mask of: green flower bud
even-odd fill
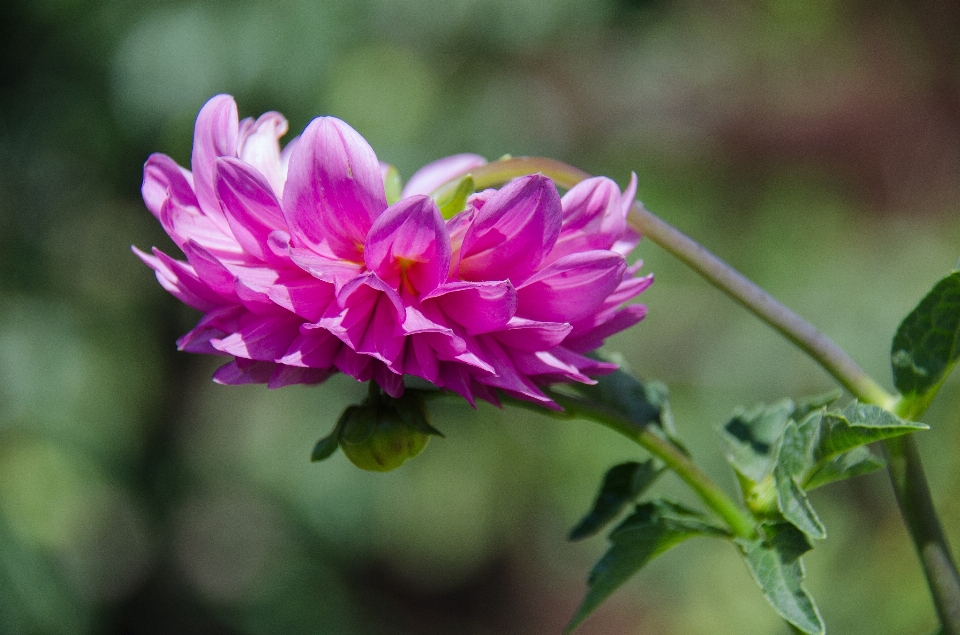
[[[339,438],[340,447],[353,464],[365,470],[384,472],[396,469],[408,459],[418,455],[426,445],[429,435],[415,429],[404,423],[396,409],[384,404],[374,405],[368,404],[355,409],[346,420]]]

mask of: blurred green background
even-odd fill
[[[888,343],[900,319],[960,255],[960,5],[950,0],[724,0],[358,0],[310,1],[8,0],[0,4],[0,634],[258,635],[263,634],[558,634],[582,598],[588,569],[606,548],[602,537],[570,545],[565,534],[589,504],[605,469],[639,454],[612,433],[583,422],[557,422],[523,412],[447,401],[434,407],[434,423],[447,434],[402,468],[386,475],[360,472],[339,455],[323,464],[309,464],[311,445],[365,389],[344,376],[315,388],[222,387],[209,381],[218,360],[176,352],[174,343],[199,317],[167,295],[129,251],[130,243],[177,252],[138,197],[146,155],[161,150],[188,166],[193,120],[203,102],[218,91],[235,94],[243,117],[279,109],[297,134],[314,115],[334,114],[354,125],[406,177],[428,160],[456,152],[552,156],[625,183],[634,169],[646,205],[688,232],[813,321],[889,387]],[[679,431],[711,474],[733,490],[715,432],[737,405],[827,391],[832,383],[818,368],[651,243],[637,249],[658,281],[642,298],[651,310],[643,324],[609,342],[638,374],[670,384]],[[934,629],[934,611],[882,472],[813,494],[831,536],[808,557],[808,580],[832,634],[921,635]],[[728,544],[694,540],[657,561],[623,588],[580,630],[585,635],[786,633]],[[920,438],[932,486],[954,545],[960,545],[960,381],[954,376],[927,418],[933,429]],[[677,481],[666,479],[660,492],[686,497]]]

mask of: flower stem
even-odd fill
[[[567,411],[601,424],[621,434],[642,447],[662,461],[684,481],[718,517],[722,518],[736,537],[751,539],[756,536],[756,526],[751,516],[745,512],[705,473],[683,452],[673,443],[657,434],[650,425],[640,425],[597,403],[555,391],[547,391],[550,397]]]
[[[916,404],[890,394],[863,370],[847,353],[809,323],[701,245],[652,213],[638,201],[633,204],[628,221],[631,226],[675,256],[805,352],[860,401],[877,405],[902,417],[916,420],[923,412]],[[943,630],[943,635],[960,635],[960,578],[934,507],[915,441],[910,435],[884,441],[884,447],[888,460],[888,471],[899,506],[919,556]],[[478,187],[487,187],[516,176],[539,171],[550,177],[561,187],[569,188],[590,175],[571,166],[547,159],[518,158],[494,162],[476,169],[473,174]],[[720,491],[718,498],[708,485],[716,487],[684,454],[677,452],[695,471],[690,471],[684,462],[668,463],[704,500],[714,511],[727,520],[734,532],[746,530],[742,512]],[[653,439],[668,444],[648,430],[644,433],[629,422],[603,416],[599,421],[632,439],[666,461]]]

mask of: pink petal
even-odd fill
[[[277,361],[288,365],[321,369],[333,368],[334,362],[344,343],[325,329],[309,328],[309,324],[300,328],[300,335],[293,341],[285,354]]]
[[[623,210],[621,193],[616,183],[605,177],[593,177],[578,184],[569,190],[561,200],[563,211],[563,222],[559,238],[548,259],[555,259],[573,253],[599,249],[608,250],[622,236],[626,228],[626,216]],[[635,180],[631,184],[635,187]]]
[[[416,196],[404,199],[389,208],[375,220],[367,237],[364,250],[364,257],[367,267],[393,288],[417,296],[429,293],[435,289],[446,279],[450,264],[450,243],[445,222],[432,198],[424,196]]]
[[[144,166],[144,175],[141,191],[146,206],[156,218],[160,219],[161,207],[168,198],[172,199],[172,204],[182,208],[193,208],[194,212],[199,214],[199,203],[193,189],[191,174],[179,166],[169,157],[163,154],[155,153],[148,158]]]
[[[222,355],[222,352],[213,347],[209,340],[222,338],[236,329],[240,318],[244,312],[243,306],[231,305],[215,309],[205,314],[195,328],[177,340],[178,350],[196,353]]]
[[[268,112],[261,116],[240,132],[238,144],[238,157],[261,173],[278,199],[282,195],[285,179],[285,170],[282,165],[280,155],[279,139],[288,131],[288,121],[278,112]]]
[[[568,255],[554,262],[535,274],[520,286],[517,291],[519,301],[517,315],[532,319],[555,322],[572,322],[592,313],[620,283],[626,267],[623,257],[612,252],[599,250]]]
[[[214,382],[225,385],[240,385],[258,383],[267,383],[278,365],[272,362],[246,360],[242,358],[238,358],[220,367],[213,375]]]
[[[216,159],[222,156],[237,157],[239,126],[236,103],[231,96],[222,94],[211,98],[201,109],[196,122],[191,163],[197,197],[205,215],[225,233],[229,233],[227,222],[220,208],[215,189],[215,169]]]
[[[459,177],[463,177],[474,168],[487,163],[486,159],[478,155],[465,153],[449,156],[430,163],[421,168],[409,179],[402,192],[402,199],[415,194],[430,195],[446,183]]]
[[[154,253],[158,262],[162,264],[163,270],[163,279],[161,279],[161,269],[156,269],[158,278],[163,286],[176,297],[190,306],[202,311],[207,311],[227,303],[238,303],[238,299],[231,288],[227,294],[221,294],[198,276],[193,266],[187,263],[175,260],[154,247]],[[145,260],[149,266],[151,263]],[[169,282],[170,286],[164,282]]]
[[[578,329],[563,342],[563,346],[575,352],[585,353],[599,348],[607,337],[626,329],[641,321],[646,314],[646,309],[644,305],[634,304],[623,308],[606,321],[588,329]]]
[[[245,316],[247,324],[227,337],[210,341],[217,350],[240,357],[268,361],[276,361],[282,357],[299,334],[300,320],[295,317],[284,316],[278,317],[260,317],[249,314]]]
[[[286,230],[286,223],[279,203],[266,179],[252,167],[238,159],[220,158],[216,160],[216,191],[233,235],[247,252],[264,261],[274,261],[278,260],[268,245],[268,238],[274,230]]]
[[[442,285],[424,299],[424,303],[433,302],[450,319],[463,327],[467,333],[473,335],[496,330],[504,326],[513,317],[518,303],[516,290],[508,280],[501,282],[453,282]]]
[[[504,346],[513,350],[535,352],[551,349],[563,342],[572,329],[569,324],[552,322],[540,322],[514,317],[508,325],[492,334]]]
[[[222,296],[229,297],[235,294],[236,276],[232,273],[212,254],[199,244],[191,240],[181,246],[188,260],[193,267],[199,279]]]
[[[275,389],[289,385],[300,384],[306,384],[310,385],[322,383],[331,376],[336,373],[335,369],[298,368],[280,364],[276,364],[276,368],[270,376],[267,383],[269,389]]]
[[[319,320],[327,311],[335,298],[334,285],[305,275],[301,277],[295,277],[283,276],[268,289],[268,297],[278,305],[300,316],[306,320],[312,322]]]
[[[384,187],[377,158],[369,144],[349,126],[335,117],[315,118],[303,133],[292,154],[283,199],[283,207],[291,232],[308,247],[315,248],[326,242],[336,256],[354,262],[363,262],[363,246],[368,232],[375,218],[387,208]]]
[[[521,282],[534,271],[554,245],[560,230],[561,220],[560,200],[555,186],[551,180],[539,174],[519,178],[506,185],[487,200],[474,220],[463,241],[458,273],[464,280],[510,280],[516,284]]]

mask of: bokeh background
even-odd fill
[[[647,206],[691,234],[817,324],[889,387],[888,343],[900,319],[960,255],[960,5],[950,0],[277,0],[269,1],[7,0],[0,4],[0,631],[3,635],[558,634],[582,598],[587,570],[606,548],[602,537],[571,545],[564,540],[609,466],[640,455],[612,433],[583,422],[558,422],[520,411],[442,401],[433,409],[434,423],[447,434],[402,468],[386,475],[361,472],[339,455],[320,465],[307,461],[312,445],[365,388],[340,376],[317,388],[222,387],[209,381],[218,360],[175,352],[174,342],[199,317],[165,294],[128,246],[174,248],[139,199],[142,163],[157,150],[188,166],[193,120],[204,100],[221,91],[235,94],[243,117],[279,109],[295,134],[316,114],[333,114],[350,122],[406,177],[428,160],[455,152],[548,155],[625,182],[635,170]],[[680,433],[710,472],[733,492],[715,432],[737,406],[828,391],[830,378],[755,320],[649,242],[637,249],[658,281],[642,298],[651,310],[645,322],[609,342],[638,374],[668,382]],[[922,635],[934,629],[933,610],[883,472],[813,494],[831,535],[808,558],[808,579],[832,634]],[[581,628],[584,635],[786,633],[728,544],[706,540],[684,544],[643,571]],[[920,439],[933,489],[954,545],[960,545],[960,385],[954,376],[927,418],[933,429]],[[683,498],[683,487],[667,478],[658,491]]]

